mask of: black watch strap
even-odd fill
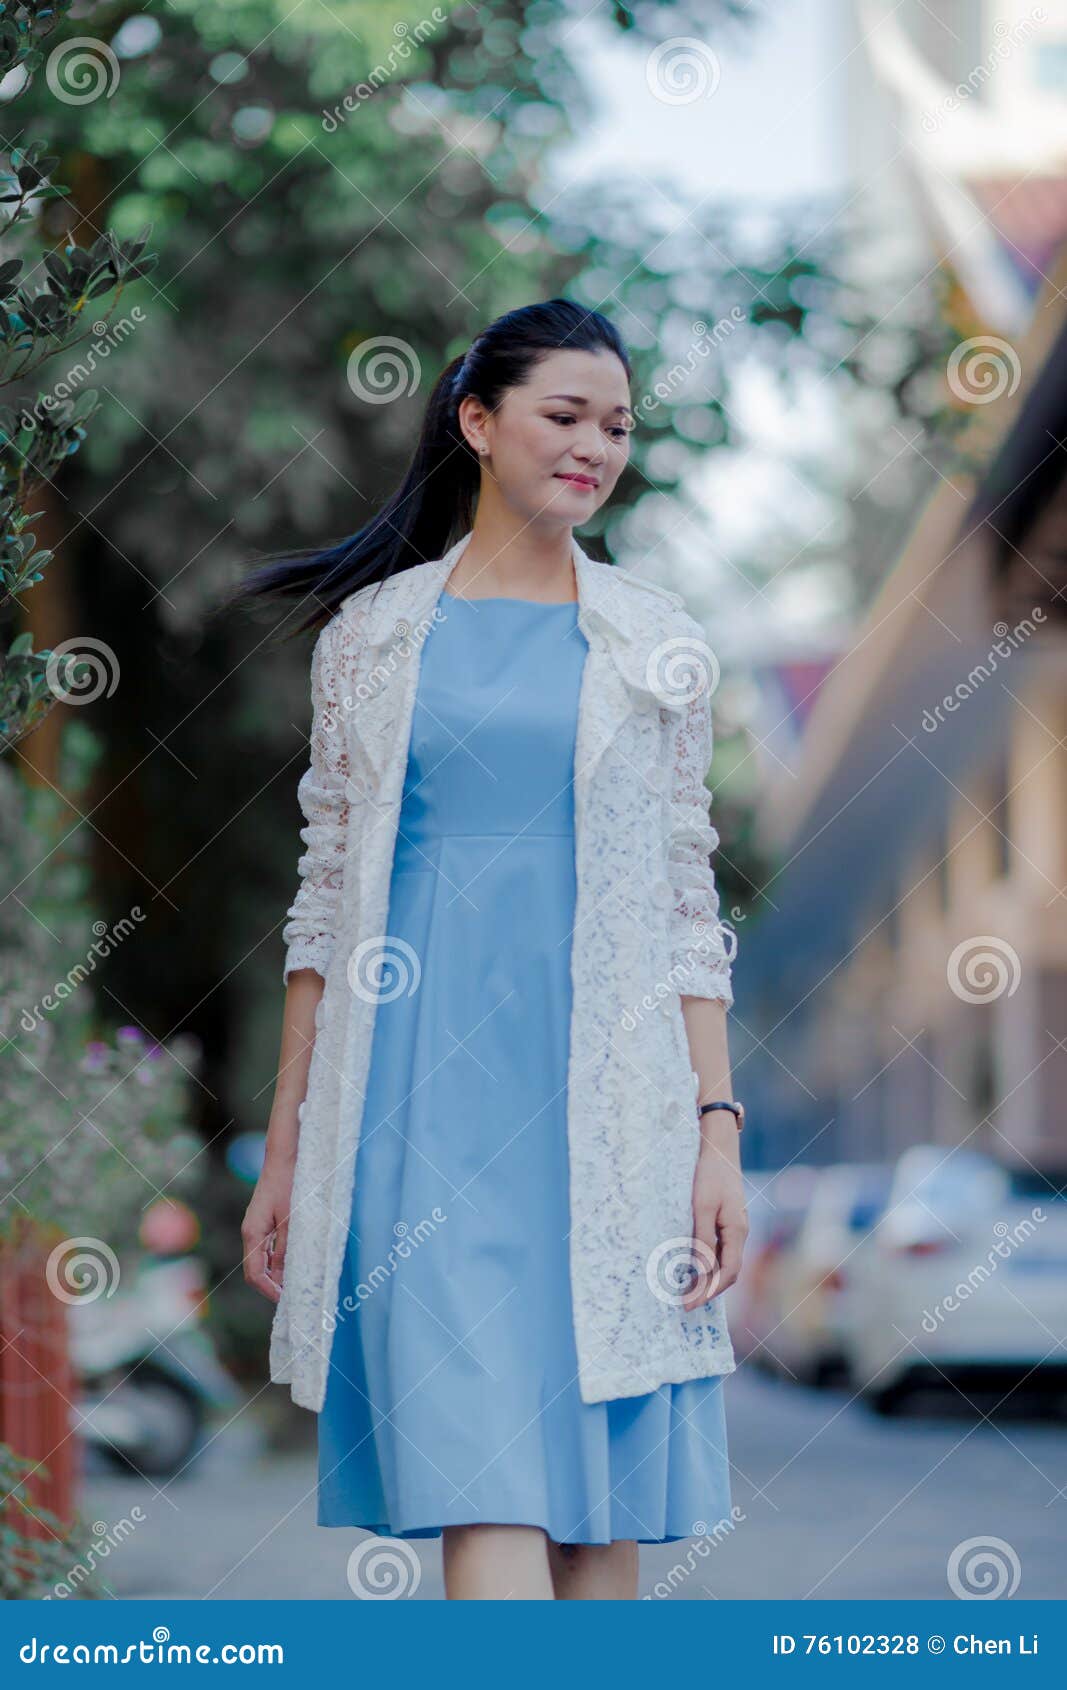
[[[735,1102],[723,1100],[716,1100],[700,1105],[698,1113],[700,1117],[713,1110],[720,1109],[725,1109],[734,1114],[739,1132],[744,1126],[744,1110],[742,1105]]]

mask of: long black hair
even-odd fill
[[[229,602],[237,605],[257,598],[313,600],[314,609],[291,634],[325,625],[346,596],[371,582],[384,580],[421,562],[438,559],[472,526],[480,476],[479,457],[465,439],[457,419],[458,404],[470,393],[493,413],[508,390],[522,384],[543,355],[561,349],[614,352],[631,377],[630,360],[616,327],[607,318],[562,296],[504,313],[476,336],[467,352],[454,358],[439,376],[428,399],[418,442],[403,481],[376,516],[356,533],[328,547],[278,554],[275,561],[266,561],[241,581]]]

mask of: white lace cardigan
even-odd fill
[[[677,596],[590,557],[574,542],[579,625],[589,644],[580,687],[574,766],[577,903],[571,949],[572,992],[567,1105],[571,1205],[570,1264],[580,1394],[588,1402],[645,1394],[661,1384],[731,1372],[736,1365],[720,1296],[695,1311],[683,1310],[679,1267],[689,1257],[692,1182],[700,1141],[693,1072],[679,994],[723,999],[730,1006],[734,934],[722,925],[710,856],[718,843],[704,782],[713,751],[709,678],[715,666],[701,628]],[[375,1015],[375,963],[387,956],[390,877],[422,643],[447,608],[439,596],[470,534],[444,555],[350,594],[317,638],[310,667],[313,714],[309,766],[297,789],[304,818],[299,888],[282,935],[287,948],[283,974],[310,966],[325,979],[300,1126],[281,1296],[275,1308],[270,1344],[271,1378],[290,1385],[293,1401],[317,1413],[324,1399],[338,1299]]]

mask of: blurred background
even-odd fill
[[[614,318],[635,359],[633,463],[582,545],[684,595],[722,663],[710,785],[723,909],[740,937],[730,1037],[752,1223],[742,1281],[726,1295],[740,1367],[727,1386],[735,1520],[694,1525],[694,1543],[642,1549],[642,1593],[657,1599],[1054,1595],[1063,1589],[1067,1465],[1067,636],[1067,3],[979,0],[440,3],[421,16],[389,0],[60,4],[0,6],[3,245],[0,261],[0,861],[0,1593],[6,1596],[352,1597],[345,1563],[359,1535],[315,1527],[315,1420],[266,1377],[271,1306],[243,1283],[238,1227],[258,1172],[280,1038],[282,922],[296,882],[298,778],[307,761],[309,638],[283,642],[285,622],[226,610],[227,591],[264,552],[336,540],[367,521],[401,477],[436,373],[502,310],[564,293]],[[440,1541],[420,1543],[420,1597],[440,1595]]]

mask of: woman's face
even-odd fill
[[[496,413],[490,413],[473,397],[464,400],[460,408],[467,438],[475,448],[488,446],[480,462],[508,505],[529,522],[549,513],[567,526],[584,523],[608,498],[629,457],[629,435],[634,423],[626,372],[615,353],[559,350],[541,357],[525,384],[507,391]]]

